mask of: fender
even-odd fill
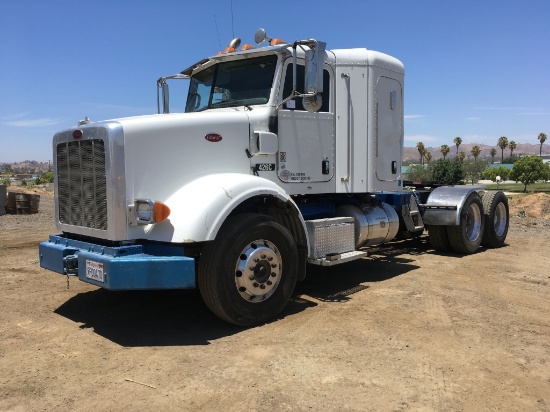
[[[441,225],[452,226],[456,226],[460,224],[460,219],[462,208],[466,200],[471,193],[476,192],[483,191],[485,187],[479,186],[444,186],[435,189],[431,192],[425,204],[419,206],[425,209],[422,217],[424,224],[437,226]]]
[[[259,196],[273,196],[284,202],[290,202],[299,216],[302,227],[307,237],[307,232],[303,218],[297,206],[290,196],[274,182],[260,177],[235,173],[222,173],[201,177],[188,183],[167,199],[165,203],[171,208],[171,214],[166,221],[150,226],[150,230],[146,232],[146,238],[152,240],[181,243],[198,242],[214,240],[221,226],[234,209],[246,200]]]

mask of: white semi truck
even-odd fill
[[[298,281],[305,279],[307,264],[332,266],[365,256],[369,247],[400,237],[420,235],[427,229],[434,249],[466,254],[476,252],[481,244],[494,248],[504,245],[509,223],[508,204],[504,193],[471,186],[439,187],[433,190],[406,190],[401,174],[404,129],[403,102],[404,66],[397,58],[366,49],[326,50],[323,42],[310,39],[289,43],[268,37],[262,28],[254,35],[258,46],[268,40],[267,47],[241,46],[236,38],[225,51],[196,63],[176,75],[157,80],[159,114],[96,122],[82,121],[74,128],[57,133],[53,139],[55,179],[55,218],[59,233],[39,245],[41,267],[111,290],[198,288],[207,306],[221,319],[246,327],[273,319],[285,307]],[[169,83],[186,79],[189,83],[187,96],[169,96]],[[181,102],[185,113],[171,113],[170,106]]]

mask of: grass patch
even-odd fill
[[[524,189],[524,185],[521,183],[508,183],[498,184],[498,188],[496,183],[491,184],[487,184],[485,185],[488,190],[500,190],[508,192],[515,192],[522,193]],[[536,193],[541,192],[550,194],[550,183],[546,182],[544,183],[538,183],[532,184],[527,186],[527,193]]]

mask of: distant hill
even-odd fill
[[[464,152],[466,156],[472,159],[471,150],[473,146],[477,145],[481,148],[481,153],[478,159],[485,159],[489,161],[491,160],[490,150],[494,147],[497,151],[494,160],[499,162],[501,158],[501,149],[497,146],[492,146],[475,143],[464,143],[459,146],[459,152]],[[519,143],[514,151],[514,155],[539,155],[540,144]],[[403,156],[403,162],[418,162],[420,161],[418,150],[414,147],[404,147]],[[432,155],[432,161],[439,159],[443,157],[440,151],[440,147],[428,147],[426,148]],[[446,158],[452,158],[456,157],[456,146],[449,143],[450,151]],[[543,154],[550,151],[550,145],[543,145]],[[504,158],[510,156],[510,149],[506,148],[504,151]]]
[[[51,169],[54,166],[49,162],[40,162],[29,160],[25,160],[25,161],[13,163],[0,163],[0,172],[11,170],[15,173],[36,173],[40,171],[45,172]]]

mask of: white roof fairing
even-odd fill
[[[337,66],[340,64],[354,66],[375,66],[399,73],[404,74],[404,66],[402,62],[396,58],[386,54],[364,48],[357,48],[355,49],[336,49],[332,51],[336,57]]]
[[[355,48],[353,49],[344,49],[326,50],[325,62],[330,65],[363,66],[375,66],[399,73],[404,74],[404,66],[402,62],[396,58],[381,52],[365,49],[367,48]],[[252,49],[244,51],[237,51],[209,57],[202,60],[185,69],[181,73],[190,76],[197,71],[202,70],[218,62],[235,60],[243,58],[255,57],[264,55],[284,53],[288,56],[292,56],[292,44],[286,44]],[[305,54],[303,48],[308,46],[297,46],[297,58],[304,58]]]

